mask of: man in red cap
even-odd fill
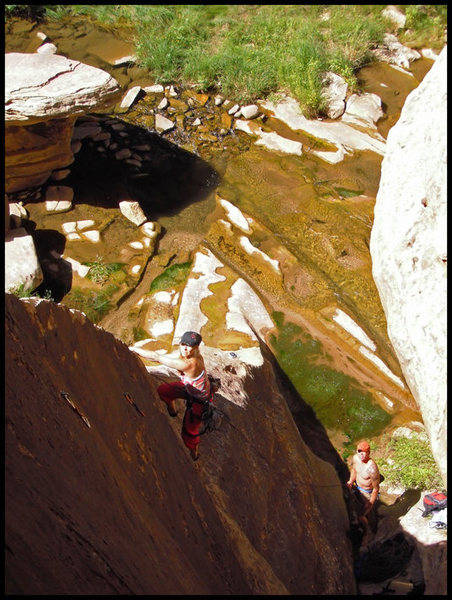
[[[376,464],[370,457],[370,446],[367,441],[363,440],[357,444],[357,450],[352,460],[352,466],[349,479],[346,484],[350,489],[354,486],[360,492],[364,507],[362,517],[362,521],[365,526],[367,531],[369,523],[369,516],[379,495],[380,477],[379,469]],[[374,510],[374,520],[376,524],[376,516]],[[367,539],[367,534],[364,538]]]
[[[162,401],[166,403],[168,413],[172,418],[177,416],[175,400],[179,398],[187,400],[187,407],[184,415],[181,434],[185,445],[190,451],[191,458],[196,461],[199,457],[200,429],[202,421],[202,415],[205,403],[213,403],[213,391],[205,367],[204,361],[199,349],[202,338],[198,332],[186,331],[181,338],[179,345],[179,357],[161,355],[154,351],[146,350],[142,348],[131,347],[130,349],[144,357],[175,369],[181,373],[181,381],[160,384],[157,390]]]

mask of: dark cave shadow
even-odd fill
[[[56,302],[60,302],[65,295],[69,292],[72,286],[73,269],[71,263],[62,258],[66,243],[66,239],[64,235],[54,230],[40,229],[36,229],[36,224],[30,220],[28,223],[28,232],[32,235],[36,251],[37,257],[43,273],[43,282],[34,290],[37,295],[44,298],[49,295]]]
[[[111,136],[109,147],[99,151],[100,144],[87,139],[83,141],[81,150],[77,153],[69,175],[63,184],[73,186],[76,202],[107,208],[117,207],[120,201],[126,199],[138,201],[144,213],[149,220],[156,220],[160,217],[175,214],[185,207],[206,198],[220,183],[220,177],[216,170],[198,156],[165,139],[159,134],[117,119],[108,124],[102,123],[102,130],[108,130]],[[115,158],[116,152],[127,147],[132,152],[131,161],[139,157],[142,163],[140,167]],[[119,132],[112,127],[120,124],[123,129]]]

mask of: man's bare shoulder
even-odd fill
[[[376,477],[379,476],[379,471],[377,466],[375,462],[371,459],[369,459],[366,469],[367,473],[372,477]]]

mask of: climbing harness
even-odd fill
[[[208,432],[214,431],[219,429],[215,423],[215,415],[221,413],[213,404],[209,399],[205,400],[201,400],[191,395],[186,390],[186,413],[189,412],[190,422],[199,421],[203,424],[204,429],[196,434],[189,433],[184,425],[185,421],[185,414],[184,416],[182,429],[185,435],[195,438]],[[221,380],[208,374],[208,378],[210,383],[212,396],[221,386]],[[202,405],[201,415],[194,414],[192,408],[194,403]]]

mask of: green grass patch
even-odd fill
[[[185,263],[175,264],[169,267],[162,273],[152,280],[149,292],[164,291],[182,285],[187,281],[191,268],[193,262],[190,261]]]
[[[86,315],[88,319],[94,323],[98,323],[113,307],[111,297],[118,291],[118,287],[110,284],[105,290],[99,291],[89,289],[73,288],[69,294],[65,298],[64,302],[69,308],[73,308],[82,312]]]
[[[407,488],[425,490],[435,488],[439,488],[443,485],[439,471],[432,455],[430,447],[427,441],[416,435],[410,438],[402,437],[391,438],[387,446],[386,457],[378,459],[379,469],[384,475],[387,482]]]
[[[40,7],[49,19],[81,15],[111,29],[120,27],[127,28],[134,42],[140,65],[150,70],[157,83],[195,85],[202,91],[216,90],[244,104],[280,91],[288,92],[299,101],[307,116],[313,116],[324,110],[321,92],[323,76],[329,69],[345,78],[352,91],[357,91],[356,71],[373,60],[372,49],[382,41],[385,32],[397,32],[393,24],[381,16],[384,5],[45,5]],[[447,15],[447,5],[404,5],[402,9],[408,18],[405,32],[400,32],[402,42],[408,40],[411,46],[443,46]],[[32,9],[30,5],[6,5],[6,16]]]
[[[96,283],[103,285],[109,280],[112,274],[117,273],[123,269],[124,263],[105,263],[102,256],[97,256],[96,261],[90,262],[84,262],[83,264],[90,267],[90,269],[87,275],[88,279]]]
[[[406,5],[404,8],[406,16],[406,28],[400,35],[400,41],[405,44],[419,48],[424,47],[428,47],[437,50],[441,50],[443,46],[445,32],[447,24],[447,5]]]
[[[45,290],[44,295],[42,295],[34,290],[27,288],[24,283],[23,283],[13,288],[9,293],[13,294],[19,298],[40,298],[49,300],[53,300],[51,291],[47,289]]]
[[[355,379],[324,364],[328,359],[323,350],[321,343],[302,331],[298,326],[289,322],[285,324],[283,314],[274,312],[273,319],[278,328],[278,336],[272,335],[270,340],[279,364],[288,376],[300,395],[315,411],[318,418],[327,429],[344,433],[349,439],[351,444],[361,438],[373,437],[381,432],[391,421],[390,415],[374,402],[370,393],[363,390]]]

